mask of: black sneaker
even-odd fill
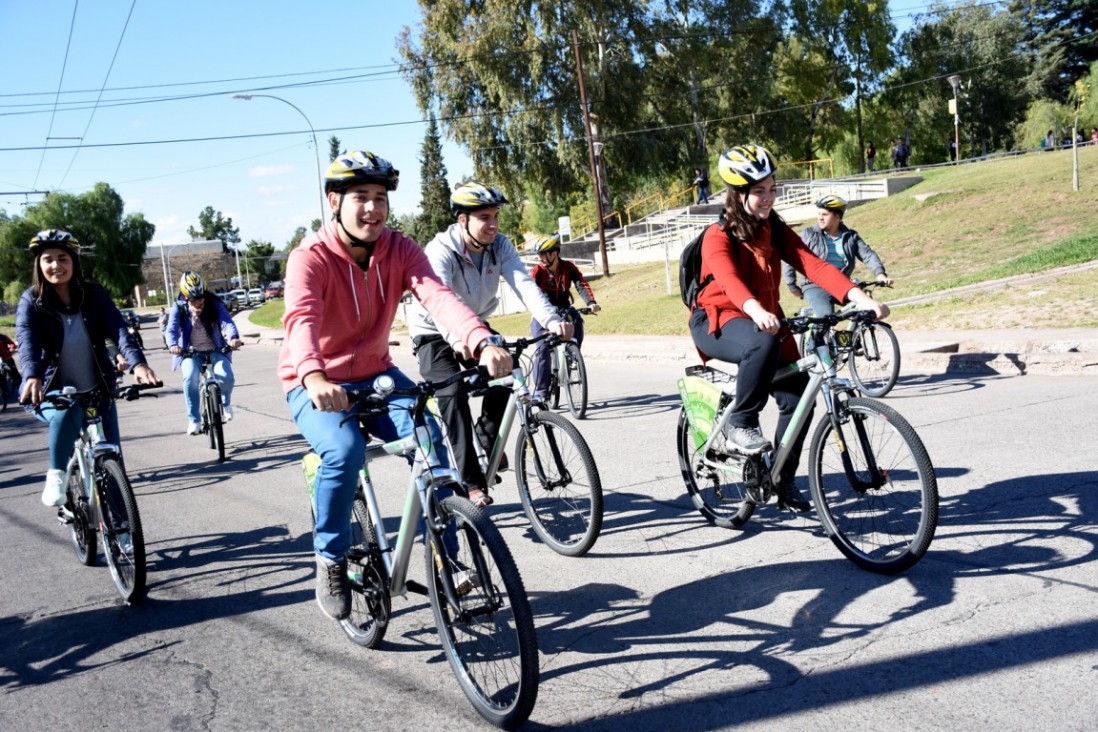
[[[318,604],[325,615],[330,618],[337,621],[347,618],[350,613],[350,591],[346,576],[347,569],[346,560],[336,561],[329,560],[323,556],[317,555],[316,596]]]
[[[727,432],[728,445],[746,454],[755,454],[770,450],[772,446],[769,440],[764,437],[758,427],[730,427]]]
[[[777,501],[778,509],[801,513],[809,511],[811,507],[810,503],[804,499],[799,489],[796,485],[795,481],[783,481],[776,487]]]

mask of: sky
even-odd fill
[[[390,196],[393,214],[412,213],[419,205],[419,158],[425,126],[407,83],[397,73],[396,41],[403,27],[417,24],[420,10],[413,0],[370,0],[364,3],[330,7],[294,0],[187,0],[0,0],[0,208],[15,216],[42,196],[23,192],[57,190],[79,194],[104,181],[123,197],[126,214],[139,212],[156,225],[153,247],[189,242],[188,229],[208,205],[233,220],[244,243],[254,239],[282,248],[297,229],[321,215],[319,172],[327,165],[330,135],[338,136],[344,149],[366,149],[390,160],[401,172],[400,188]],[[443,155],[451,183],[472,175],[472,161],[457,145],[443,139]],[[908,24],[899,15],[924,7],[922,0],[894,0],[892,7],[898,26]],[[236,94],[253,94],[252,100],[232,99]]]
[[[390,196],[393,213],[407,213],[419,208],[419,158],[425,127],[409,87],[396,71],[396,40],[404,26],[418,23],[419,7],[411,0],[395,0],[335,6],[287,0],[250,0],[166,2],[162,0],[0,0],[0,208],[15,216],[42,197],[12,192],[60,190],[78,195],[105,181],[125,200],[125,214],[140,212],[157,226],[153,246],[188,242],[187,227],[198,225],[198,214],[209,205],[233,221],[244,243],[256,238],[282,248],[299,226],[308,226],[322,211],[318,170],[327,166],[330,135],[337,135],[344,149],[366,149],[390,160],[401,172],[400,187]],[[444,141],[443,155],[452,181],[473,174],[470,159],[454,144]],[[274,95],[239,101],[233,94]],[[310,125],[320,148],[317,156]]]

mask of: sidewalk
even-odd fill
[[[1036,330],[934,331],[897,331],[903,357],[901,371],[906,374],[1043,375],[1098,376],[1098,329],[1044,329]],[[698,362],[698,355],[689,336],[654,336],[588,335],[583,350],[586,360],[643,360],[665,362],[682,362],[684,366]],[[283,330],[260,327],[248,319],[251,310],[236,313],[237,325],[246,343],[281,346]],[[407,335],[393,334],[393,345],[406,345]]]

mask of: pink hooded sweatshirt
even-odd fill
[[[285,333],[277,370],[286,394],[301,384],[301,379],[310,372],[323,371],[332,382],[344,383],[364,380],[394,366],[389,350],[390,330],[403,293],[409,290],[443,326],[474,348],[492,334],[479,318],[439,281],[422,249],[411,239],[386,228],[376,243],[367,272],[362,269],[345,249],[338,236],[338,225],[333,220],[290,252],[286,269],[283,324]]]

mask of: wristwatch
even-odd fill
[[[499,347],[503,347],[504,343],[504,340],[502,336],[498,334],[491,334],[490,336],[481,341],[477,349],[476,354],[478,358],[486,347],[492,346]]]

